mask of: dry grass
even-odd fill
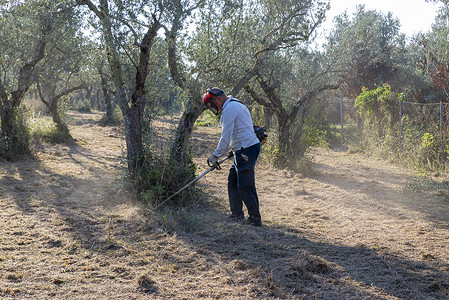
[[[120,128],[95,126],[100,114],[74,113],[71,131],[77,145],[36,145],[36,160],[12,163],[0,162],[0,298],[5,299],[449,299],[448,203],[439,196],[412,190],[404,191],[408,176],[404,170],[381,161],[342,152],[320,150],[315,153],[314,172],[309,176],[271,169],[265,165],[257,165],[256,176],[264,225],[260,228],[227,220],[226,168],[209,174],[197,184],[205,193],[203,201],[189,208],[172,211],[166,209],[151,215],[121,189],[123,139]],[[218,141],[219,127],[198,127],[193,137],[197,165],[205,169],[205,159]],[[176,124],[168,118],[155,123],[160,140],[166,139]]]

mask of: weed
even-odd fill
[[[22,281],[23,275],[20,273],[10,273],[6,276],[6,280],[7,279],[11,281],[18,282]]]
[[[139,181],[135,183],[141,199],[149,205],[154,206],[158,205],[160,202],[172,195],[195,177],[195,167],[192,162],[186,166],[173,162],[167,154],[161,154],[157,155],[147,154],[145,158]],[[192,200],[185,197],[189,193],[181,193],[179,197],[175,197],[171,203],[179,205],[186,200]]]
[[[137,282],[138,286],[139,289],[141,290],[145,293],[153,293],[157,292],[157,289],[155,285],[156,283],[155,281],[150,275],[146,274],[139,277]]]
[[[174,232],[178,231],[185,232],[192,232],[196,230],[201,227],[199,218],[186,209],[182,208],[173,209],[167,208],[159,214],[160,222],[165,231],[170,232]]]
[[[449,200],[449,181],[442,181],[440,182],[433,179],[428,175],[417,175],[419,176],[410,177],[407,181],[407,183],[404,188],[404,191],[411,192],[422,192],[429,193],[433,195],[442,197],[447,200]]]

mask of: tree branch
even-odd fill
[[[46,101],[44,95],[43,95],[40,83],[40,80],[38,79],[37,78],[36,83],[37,89],[40,100],[48,107],[50,106],[49,102]]]
[[[181,89],[185,89],[186,84],[186,80],[184,76],[180,72],[178,67],[178,63],[176,55],[176,38],[180,25],[180,14],[178,13],[173,21],[172,28],[168,31],[166,30],[166,39],[168,47],[168,61],[171,74],[174,81]]]
[[[50,100],[51,102],[56,101],[65,96],[77,90],[83,89],[87,87],[86,86],[85,84],[80,84],[80,85],[73,87],[67,89],[57,95]]]
[[[264,107],[271,109],[275,109],[275,108],[272,103],[269,102],[264,100],[261,96],[258,95],[256,91],[255,91],[248,85],[245,86],[245,91],[258,103]]]
[[[253,68],[251,70],[247,70],[245,74],[234,87],[232,91],[231,90],[231,95],[235,95],[234,96],[238,95],[238,94],[242,88],[244,88],[247,83],[256,75],[259,70],[260,66],[260,61],[257,61]]]
[[[13,106],[17,106],[19,104],[20,100],[25,93],[31,85],[31,77],[33,73],[34,68],[40,60],[44,57],[45,53],[46,42],[41,39],[36,47],[36,54],[34,58],[29,62],[25,63],[23,67],[19,70],[17,90],[11,92],[13,99]]]
[[[257,79],[258,82],[270,101],[276,109],[276,110],[280,112],[284,115],[286,114],[284,107],[282,106],[282,102],[278,97],[275,92],[275,90],[276,86],[269,86],[267,82],[263,80],[262,76],[258,76]]]
[[[97,7],[89,0],[77,0],[76,3],[78,5],[84,5],[88,6],[88,8],[92,11],[101,19],[105,18],[104,17],[103,15]]]

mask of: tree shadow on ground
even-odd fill
[[[222,205],[209,201],[190,212],[200,221],[193,230],[177,232],[177,238],[185,243],[198,257],[208,261],[207,267],[221,266],[229,279],[228,285],[237,287],[253,280],[257,286],[251,293],[262,298],[295,299],[388,299],[394,297],[400,299],[447,299],[449,295],[449,266],[447,262],[435,261],[429,263],[406,260],[391,253],[362,246],[350,246],[328,243],[309,232],[291,227],[270,222],[261,227],[253,227],[245,224],[232,222],[227,219]],[[2,163],[3,175],[0,179],[1,193],[2,198],[11,198],[25,214],[33,214],[37,217],[46,218],[45,209],[56,210],[62,219],[61,228],[73,235],[73,240],[78,240],[83,247],[92,251],[113,251],[115,256],[123,256],[128,254],[118,244],[108,242],[104,233],[104,223],[109,220],[98,220],[96,215],[75,203],[70,203],[63,200],[77,195],[67,194],[76,190],[76,186],[87,185],[89,180],[57,174],[47,169],[37,161],[32,161],[6,165]],[[175,264],[191,269],[191,263],[185,263],[186,257],[179,257],[175,252],[165,252],[163,259],[167,265]],[[152,291],[156,297],[158,293],[157,284],[151,283]],[[33,203],[37,192],[43,192],[37,196],[45,203]],[[117,239],[128,241],[129,235],[116,235]],[[188,276],[180,267],[177,274]],[[52,246],[58,246],[60,241],[53,241]],[[151,233],[145,238],[152,238]]]
[[[166,232],[196,255],[186,256],[172,245],[168,245],[162,234],[158,236],[152,232],[162,228],[153,224],[145,231],[138,232],[138,238],[150,240],[154,249],[166,247],[166,251],[158,257],[167,266],[176,266],[167,276],[179,276],[199,280],[208,269],[217,267],[219,273],[227,277],[227,286],[236,287],[252,282],[255,286],[247,295],[269,299],[443,299],[449,298],[449,264],[443,261],[420,262],[404,259],[382,249],[374,249],[363,245],[351,246],[327,242],[310,232],[269,221],[259,228],[227,220],[224,206],[208,200],[189,212],[198,223],[189,230]],[[79,197],[92,197],[84,201],[95,201],[96,193],[78,193],[78,187],[90,185],[92,179],[66,175],[56,173],[37,161],[11,164],[0,164],[3,174],[0,178],[0,198],[13,199],[18,208],[26,215],[33,215],[45,222],[51,211],[56,211],[62,221],[53,225],[72,234],[72,240],[77,240],[81,246],[95,252],[109,251],[115,256],[126,256],[127,252],[116,242],[107,240],[106,225],[110,220],[98,219],[99,215],[94,213],[91,206],[82,206],[79,201],[67,201]],[[139,286],[157,297],[161,290],[150,278],[140,277]],[[132,224],[126,221],[119,225],[129,231],[114,235],[116,240],[127,242],[134,237]],[[78,156],[69,155],[71,162],[87,169],[88,165],[79,159],[79,154],[87,159],[92,158],[87,150],[76,148]],[[325,177],[319,177],[323,183],[343,187],[342,183]],[[191,270],[196,260],[205,260],[204,269]],[[355,192],[358,188],[348,188],[347,193]],[[50,243],[55,247],[61,244],[55,240]],[[99,175],[93,178],[100,179]]]
[[[361,195],[364,197],[358,197],[360,204],[366,201],[365,205],[369,206],[375,203],[382,207],[382,212],[389,215],[401,218],[401,211],[412,211],[420,214],[427,220],[439,227],[449,228],[448,216],[449,214],[449,205],[443,201],[444,197],[431,196],[428,194],[416,192],[409,192],[405,189],[407,183],[403,175],[394,173],[380,168],[372,167],[363,167],[361,170],[353,169],[346,173],[342,170],[328,165],[318,163],[314,163],[314,169],[318,171],[316,175],[311,178],[320,182],[337,188],[349,195]],[[349,197],[346,201],[352,201]]]
[[[113,247],[107,239],[105,228],[108,220],[98,220],[98,216],[92,209],[94,204],[98,201],[97,197],[108,198],[107,194],[97,195],[95,190],[89,188],[95,180],[101,180],[103,175],[98,170],[109,164],[105,161],[95,160],[97,165],[103,165],[103,167],[92,168],[88,165],[87,160],[93,159],[88,150],[78,145],[69,145],[62,150],[70,163],[81,169],[86,169],[90,175],[85,178],[81,176],[64,174],[64,169],[59,173],[53,171],[38,160],[33,160],[17,162],[0,162],[0,185],[0,198],[5,199],[11,199],[19,210],[25,215],[31,216],[38,221],[47,222],[51,219],[55,219],[49,224],[58,226],[58,230],[64,231],[72,235],[72,240],[87,249],[106,247]],[[109,189],[110,197],[113,197],[113,189]]]
[[[260,227],[254,227],[241,222],[237,223],[228,220],[224,214],[212,206],[206,208],[202,206],[202,213],[209,215],[205,229],[182,235],[183,239],[199,254],[209,257],[217,257],[233,266],[228,271],[231,277],[238,278],[237,273],[243,270],[263,270],[263,276],[270,281],[260,280],[260,289],[272,289],[272,297],[278,298],[321,299],[389,299],[393,297],[400,299],[447,299],[449,295],[449,263],[440,261],[429,263],[406,260],[391,253],[366,247],[362,245],[353,247],[325,242],[307,232],[286,226],[271,223]],[[434,267],[435,262],[447,271]]]

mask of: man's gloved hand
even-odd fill
[[[212,167],[212,166],[216,165],[218,161],[218,157],[217,157],[213,155],[211,156],[207,159],[207,161],[208,165]]]

